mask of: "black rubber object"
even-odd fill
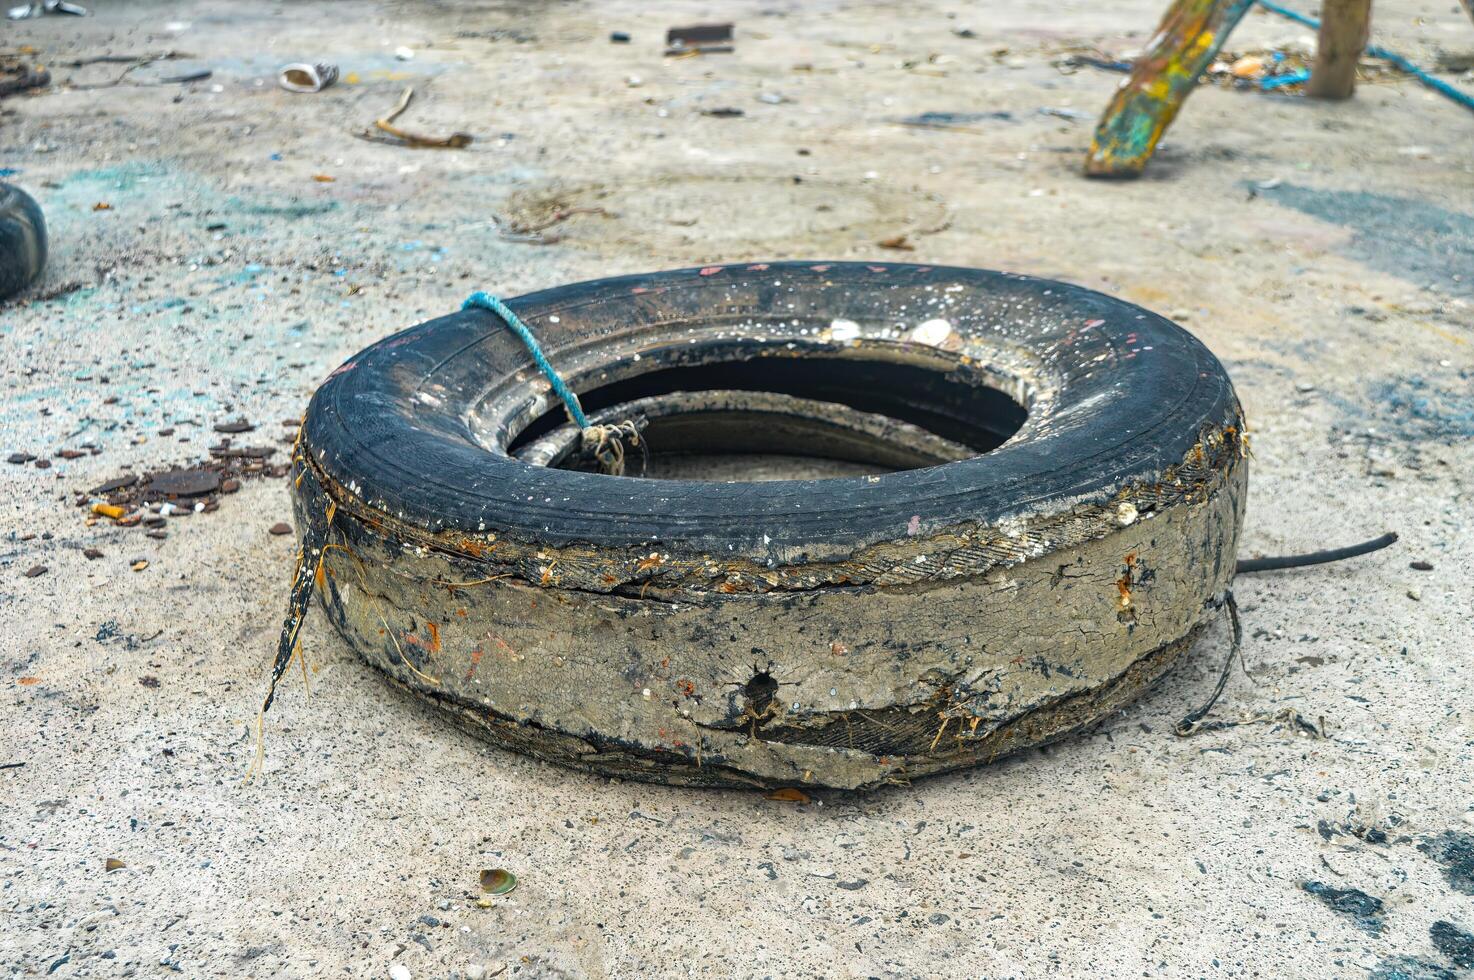
[[[26,193],[12,185],[0,182],[0,299],[5,299],[28,287],[38,278],[44,267],[47,256],[47,233],[43,214],[38,204]]]
[[[960,461],[860,478],[743,483],[646,480],[530,465],[509,455],[567,421],[521,343],[487,310],[464,311],[419,325],[369,347],[339,368],[311,400],[294,467],[298,520],[309,562],[327,542],[319,584],[329,620],[367,661],[493,740],[547,759],[615,774],[682,783],[864,787],[975,763],[1061,736],[1126,703],[1166,670],[1218,604],[1232,575],[1247,474],[1239,404],[1220,364],[1187,332],[1140,308],[1067,284],[972,269],[849,263],[775,263],[693,269],[567,285],[510,301],[590,412],[679,390],[772,391],[898,419],[980,453]]]

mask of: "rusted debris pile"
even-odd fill
[[[209,446],[210,459],[191,466],[176,467],[138,474],[123,474],[76,495],[75,506],[89,508],[88,524],[106,520],[123,527],[142,527],[149,537],[165,538],[168,520],[218,510],[220,496],[239,491],[243,480],[264,477],[279,479],[288,473],[289,463],[272,461],[279,451],[271,446],[235,445],[227,434],[215,445]],[[227,423],[215,426],[218,432],[248,432],[255,427],[245,423]]]

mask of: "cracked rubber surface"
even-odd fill
[[[558,425],[557,406],[518,342],[486,311],[466,311],[409,329],[354,356],[313,397],[296,457],[296,506],[306,550],[329,543],[319,587],[329,619],[365,660],[493,741],[549,760],[622,776],[695,785],[813,785],[853,790],[979,763],[1071,733],[1125,704],[1164,673],[1210,614],[1231,577],[1247,477],[1239,404],[1218,361],[1184,330],[1142,309],[1066,284],[978,270],[851,263],[780,263],[695,269],[569,285],[511,301],[590,409],[685,386],[766,390],[839,402],[906,421],[986,453],[940,465],[858,478],[741,483],[632,479],[527,465],[507,450]]]

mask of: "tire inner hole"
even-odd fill
[[[626,448],[626,476],[735,482],[865,476],[935,465],[984,453],[1001,445],[1023,425],[1028,411],[1008,393],[985,383],[981,372],[945,370],[879,360],[808,356],[758,358],[659,369],[580,392],[580,400],[591,422],[607,423],[635,417],[643,426],[643,448]],[[528,425],[507,448],[510,454],[533,464],[594,472],[594,460],[580,451],[578,434],[559,406]]]

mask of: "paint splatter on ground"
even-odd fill
[[[1430,928],[1430,937],[1435,947],[1457,967],[1468,969],[1474,968],[1474,935],[1447,921],[1437,921]]]
[[[1443,866],[1445,878],[1455,890],[1468,895],[1474,895],[1474,835],[1458,831],[1446,831],[1436,837],[1431,838],[1419,845],[1418,849]]]
[[[1474,373],[1460,372],[1457,386],[1442,386],[1418,375],[1375,382],[1369,387],[1369,394],[1378,415],[1402,434],[1411,439],[1447,440],[1474,438]]]
[[[1307,881],[1302,883],[1303,890],[1316,897],[1332,910],[1351,919],[1359,928],[1373,935],[1379,935],[1384,925],[1381,915],[1383,908],[1383,901],[1358,889],[1338,889],[1317,881]]]
[[[1408,956],[1397,956],[1382,961],[1369,975],[1368,980],[1457,980],[1456,974],[1442,966]]]

